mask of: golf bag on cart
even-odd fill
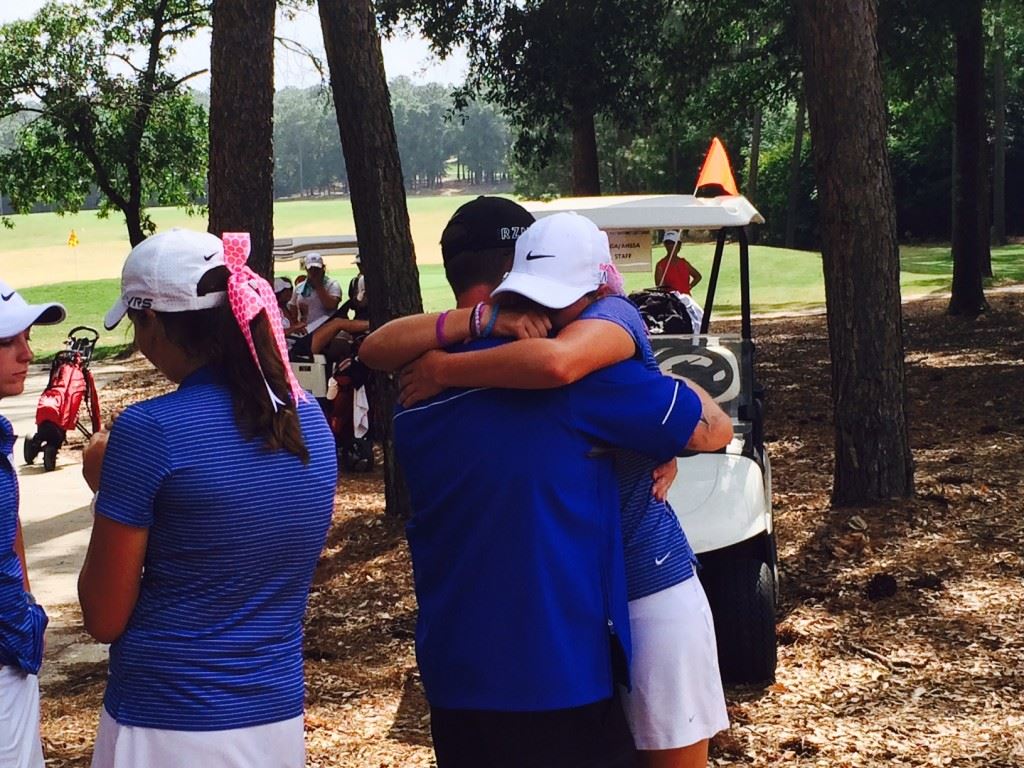
[[[343,468],[367,472],[373,469],[374,461],[372,433],[370,428],[368,391],[369,369],[357,358],[358,348],[365,334],[354,338],[351,353],[337,364],[328,387],[328,399],[330,403],[327,412],[328,420],[336,442],[339,462]]]
[[[80,326],[69,331],[64,350],[57,353],[51,365],[48,383],[39,399],[36,412],[37,432],[33,435],[27,435],[24,444],[24,458],[27,464],[32,464],[39,453],[43,453],[43,464],[46,471],[55,469],[57,453],[66,439],[67,432],[76,428],[87,438],[100,429],[100,415],[97,391],[89,366],[99,334],[92,328]],[[84,400],[88,417],[88,423],[78,417]]]

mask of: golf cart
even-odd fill
[[[722,676],[727,683],[765,683],[774,679],[777,654],[775,618],[778,579],[771,497],[771,469],[764,443],[764,392],[755,375],[755,346],[752,338],[747,225],[764,221],[749,201],[737,194],[704,199],[689,195],[651,195],[561,199],[527,206],[536,217],[569,211],[588,217],[609,235],[613,258],[620,271],[651,271],[651,230],[701,229],[716,232],[716,246],[699,333],[651,336],[652,347],[664,373],[688,378],[701,385],[732,418],[734,437],[729,446],[716,453],[687,453],[679,458],[677,477],[668,499],[701,562],[699,576],[706,591],[714,618]],[[725,246],[730,237],[739,244],[741,311],[741,334],[711,334],[709,329]]]
[[[290,363],[300,386],[316,398],[323,409],[335,438],[339,462],[343,468],[359,471],[371,471],[374,466],[373,442],[368,433],[366,398],[366,369],[357,360],[354,352],[332,367],[324,354],[311,354],[305,357],[291,355]],[[312,251],[325,255],[357,256],[359,252],[356,235],[335,235],[329,236],[288,238],[275,239],[273,253],[275,262],[299,259]]]

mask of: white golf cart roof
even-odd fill
[[[630,196],[568,197],[545,202],[527,202],[523,204],[536,218],[562,212],[576,212],[590,219],[602,230],[706,229],[719,229],[727,227],[741,227],[753,223],[764,223],[763,217],[744,196],[724,196],[709,198],[699,198],[692,195],[628,195]]]
[[[324,256],[339,255],[355,256],[359,251],[356,235],[330,235],[328,236],[318,236],[287,238],[278,238],[274,240],[273,255],[275,261],[287,261],[301,258],[307,253],[315,251]]]

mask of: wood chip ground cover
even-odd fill
[[[768,688],[728,691],[732,729],[714,740],[713,765],[878,766],[1024,767],[1024,321],[1024,295],[992,294],[992,309],[974,322],[945,317],[941,301],[916,302],[905,306],[909,416],[916,469],[916,495],[910,499],[867,508],[832,509],[829,502],[832,437],[827,340],[822,316],[758,321],[759,373],[769,391],[768,434],[773,464],[775,510],[782,566],[778,680]],[[426,704],[419,685],[412,643],[416,610],[402,523],[384,515],[381,475],[342,477],[333,527],[312,590],[306,628],[308,765],[317,768],[426,767],[432,765]],[[43,691],[43,733],[50,767],[87,766],[103,689],[103,668],[94,664],[73,666]],[[157,380],[140,372],[104,393],[104,407],[113,407],[149,393]]]

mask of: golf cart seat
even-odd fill
[[[689,379],[705,389],[715,401],[732,419],[734,438],[724,453],[742,455],[763,464],[763,434],[761,397],[753,382],[752,342],[737,335],[703,335],[651,335],[651,343],[656,357],[664,373]]]
[[[327,357],[321,354],[298,357],[292,355],[290,362],[299,385],[305,390],[309,391],[315,398],[320,399],[326,398],[329,374]]]

